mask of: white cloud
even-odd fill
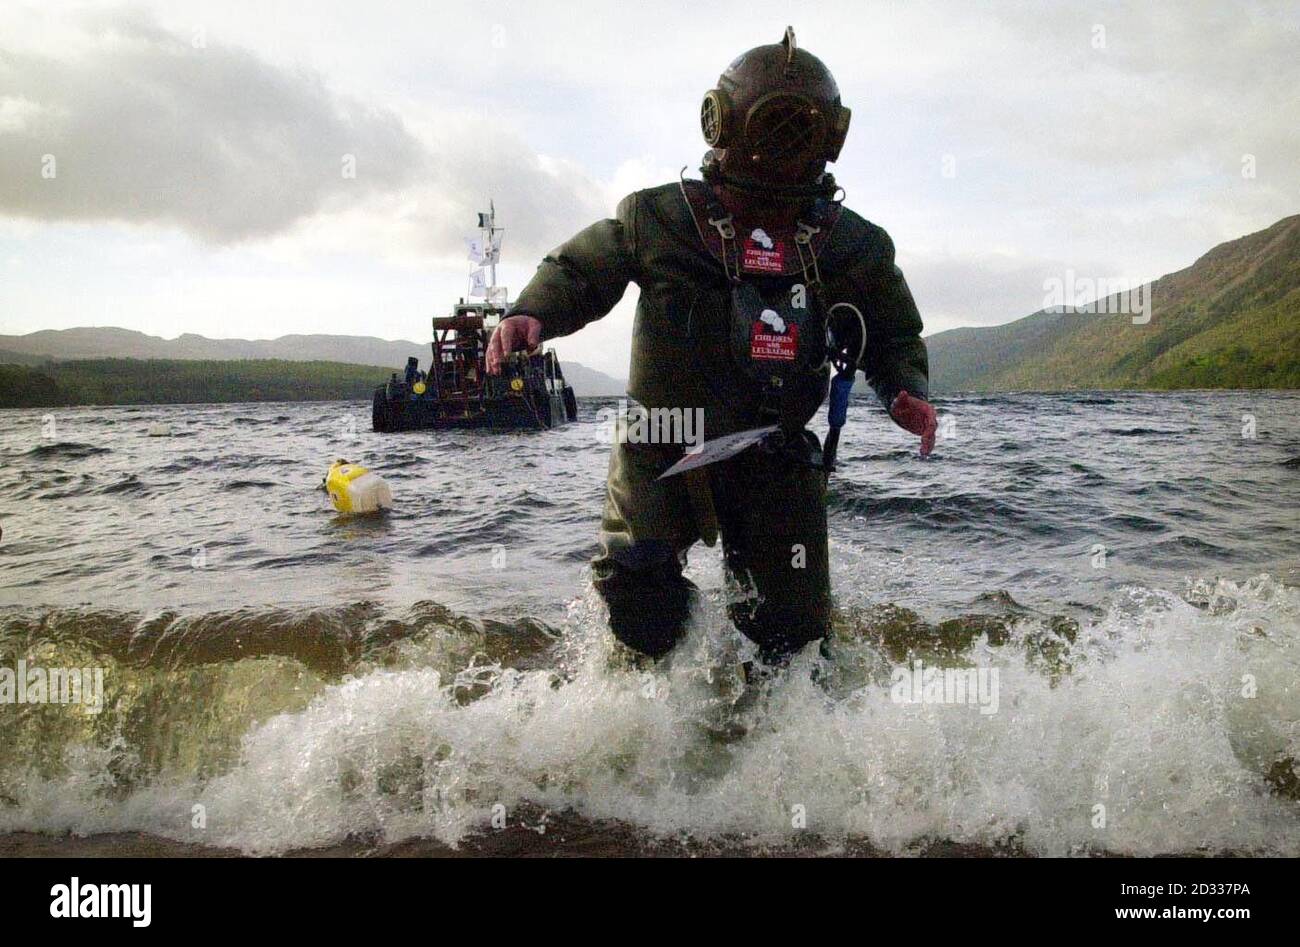
[[[156,27],[146,15],[122,13],[97,19],[88,30],[95,40],[72,59],[24,52],[0,58],[0,84],[29,105],[0,133],[0,210],[46,220],[110,220],[175,226],[215,244],[273,233],[326,206],[346,203],[361,195],[398,189],[416,180],[428,157],[395,114],[332,93],[316,75],[274,68],[247,50],[217,46],[195,48],[190,41]],[[355,180],[344,175],[348,155],[359,167]]]
[[[793,12],[785,1],[576,5],[559,17],[549,5],[502,0],[486,3],[276,1],[274,16],[262,0],[171,0],[142,7],[8,5],[0,11],[0,173],[0,212],[16,219],[0,230],[0,252],[22,256],[15,278],[0,287],[0,318],[31,328],[77,318],[86,296],[130,298],[113,315],[147,331],[266,332],[278,324],[341,332],[382,320],[384,334],[423,339],[428,319],[464,291],[463,237],[490,196],[507,228],[503,276],[517,292],[543,252],[611,209],[627,191],[673,180],[684,163],[693,171],[703,150],[695,120],[699,97],[736,52],[777,39],[791,16],[801,42],[831,66],[855,117],[843,159],[834,169],[854,209],[891,231],[929,330],[1017,318],[1039,307],[1044,277],[1065,272],[1151,277],[1188,264],[1211,246],[1300,210],[1299,56],[1295,4],[1260,3],[1224,9],[1213,3],[1076,6],[1011,3],[826,4]],[[611,316],[558,345],[565,355],[621,374],[630,336],[632,290]],[[132,284],[169,267],[189,271],[209,295],[179,320],[166,295],[141,293]],[[95,221],[124,221],[132,240],[162,240],[158,256],[111,273],[100,250],[111,239],[121,260],[123,238]],[[48,232],[64,258],[57,284],[28,249]],[[58,184],[38,178],[41,154],[59,152]],[[357,154],[357,179],[340,177],[341,154]],[[1242,178],[1242,155],[1255,155],[1258,176]],[[943,155],[956,158],[956,178],[940,175]],[[1097,24],[1107,28],[1104,51],[1090,43]],[[256,270],[256,280],[228,278],[236,266]],[[207,48],[195,50],[190,39],[201,26]]]

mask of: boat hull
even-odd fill
[[[417,430],[447,429],[546,430],[560,426],[576,418],[576,399],[569,385],[557,392],[539,391],[514,392],[472,401],[442,401],[405,390],[393,391],[391,384],[376,389],[373,396],[372,429],[383,433]]]

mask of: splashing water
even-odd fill
[[[1045,854],[1226,852],[1300,855],[1300,596],[1283,503],[1296,497],[1296,431],[1283,428],[1267,443],[1226,471],[1212,446],[1149,445],[1160,472],[1121,473],[1127,454],[1111,436],[1068,448],[1070,420],[1085,411],[1129,412],[1138,396],[1116,394],[1102,405],[1063,398],[977,399],[945,408],[969,413],[970,442],[947,445],[948,466],[911,461],[886,431],[852,428],[845,473],[831,493],[837,625],[825,657],[811,648],[775,677],[746,681],[741,666],[752,650],[725,620],[725,592],[714,557],[696,552],[689,572],[706,592],[687,639],[664,664],[644,668],[611,642],[603,609],[584,576],[604,454],[581,429],[546,439],[443,443],[404,438],[369,448],[411,504],[382,524],[347,524],[310,506],[309,475],[273,475],[277,453],[228,405],[186,444],[78,435],[76,451],[29,453],[30,445],[0,441],[7,460],[27,456],[26,502],[45,513],[35,525],[11,497],[3,511],[10,605],[0,616],[0,666],[105,667],[106,705],[98,715],[59,705],[0,705],[0,832],[146,833],[184,843],[262,853],[422,839],[470,847],[504,822],[540,840],[583,823],[609,838],[606,851],[631,851],[659,840],[707,840],[730,851],[922,851],[934,843]],[[934,668],[995,671],[997,704],[899,702],[895,680],[919,660]],[[503,452],[536,466],[536,483],[506,491],[513,469],[460,479],[461,450]],[[214,573],[183,569],[197,524],[216,533],[226,564]],[[1047,405],[1064,435],[1030,450],[1016,446]],[[1208,440],[1208,414],[1231,421],[1238,409],[1207,396],[1188,438]],[[239,526],[250,491],[269,493],[259,530]],[[90,513],[100,518],[60,552],[47,539]],[[512,576],[487,563],[497,545],[528,565]],[[1186,397],[1144,427],[1178,430]],[[1095,539],[1118,561],[1102,571],[1088,565]],[[327,437],[313,441],[303,420],[300,449],[331,455]],[[203,457],[261,444],[251,462]],[[1138,425],[1108,416],[1089,425],[1128,431]],[[220,491],[208,478],[261,486]],[[129,503],[144,504],[149,515],[131,521]],[[997,430],[978,420],[996,410]]]

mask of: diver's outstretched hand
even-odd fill
[[[896,397],[890,407],[889,412],[892,418],[904,429],[921,437],[920,453],[922,457],[928,456],[934,447],[937,433],[937,417],[934,407],[923,399],[911,395],[903,389]]]
[[[516,315],[504,319],[495,329],[488,344],[486,352],[486,366],[489,374],[499,375],[505,356],[514,351],[531,351],[541,345],[542,323],[535,318],[527,315]]]

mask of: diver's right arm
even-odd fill
[[[570,334],[607,314],[621,298],[629,282],[635,278],[634,266],[635,224],[637,196],[633,193],[620,203],[615,218],[600,221],[584,229],[545,257],[534,276],[511,307],[508,315],[494,331],[486,355],[488,373],[499,374],[502,360],[509,352],[534,349],[544,340]]]

